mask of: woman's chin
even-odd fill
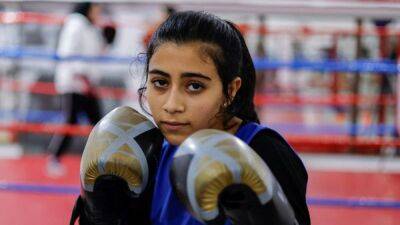
[[[165,137],[168,142],[172,145],[178,146],[179,145],[186,139],[186,136],[178,135],[166,135]]]

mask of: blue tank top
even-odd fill
[[[173,192],[169,177],[169,170],[174,154],[178,147],[169,144],[166,140],[164,142],[161,155],[161,160],[157,171],[153,196],[151,214],[152,225],[201,225],[203,224],[191,215]],[[235,135],[246,143],[248,144],[259,131],[268,128],[255,123],[247,123],[239,128]],[[225,225],[231,224],[228,220]]]

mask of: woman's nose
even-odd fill
[[[183,97],[181,93],[175,88],[173,88],[169,92],[164,105],[163,106],[163,110],[167,112],[168,113],[173,114],[183,112],[185,108],[184,106]]]

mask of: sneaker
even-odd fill
[[[58,177],[62,176],[66,174],[66,169],[61,163],[58,159],[52,156],[48,158],[47,165],[47,175],[51,177]]]

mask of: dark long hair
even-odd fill
[[[139,91],[139,98],[140,104],[144,109],[142,99],[144,94],[147,77],[149,62],[154,53],[161,44],[168,42],[173,42],[178,44],[182,44],[190,42],[199,42],[207,44],[205,53],[212,59],[217,69],[218,74],[222,82],[224,95],[228,104],[226,108],[220,109],[223,115],[224,126],[232,117],[236,116],[244,120],[259,123],[258,117],[256,113],[253,101],[255,88],[255,70],[254,65],[244,39],[239,30],[231,22],[225,21],[213,15],[203,12],[185,11],[187,12],[178,12],[173,14],[156,30],[151,39],[147,49],[146,58],[145,78]],[[229,90],[229,85],[238,75],[242,81],[241,87],[235,95],[234,99],[230,99]]]
[[[88,15],[91,8],[94,4],[95,3],[89,2],[79,2],[74,5],[72,12],[74,13],[78,13],[84,16],[91,22],[94,22],[90,20],[89,15]]]

